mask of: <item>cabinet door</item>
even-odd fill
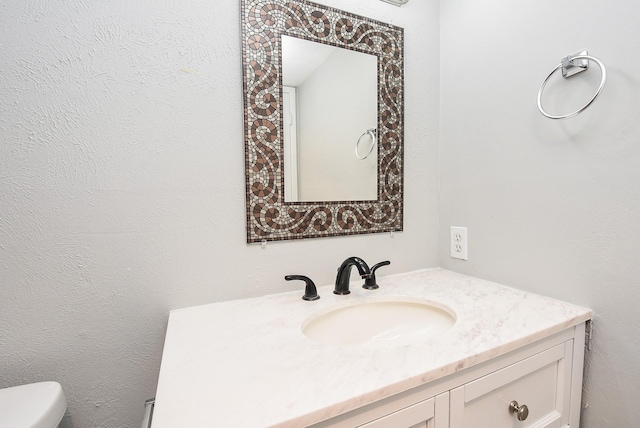
[[[562,428],[569,427],[570,388],[571,384],[572,341],[568,341],[457,388],[451,391],[450,414],[451,428]],[[526,405],[528,409],[528,417],[521,422],[509,409],[511,401],[516,401],[521,406]]]
[[[448,393],[444,393],[434,398],[422,401],[410,406],[360,426],[359,428],[448,428]]]

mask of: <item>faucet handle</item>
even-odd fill
[[[309,277],[301,275],[288,275],[283,278],[288,281],[295,280],[301,280],[305,282],[305,293],[302,299],[308,301],[312,301],[317,300],[320,298],[317,293],[317,289],[313,281]]]
[[[378,289],[379,287],[376,280],[375,271],[379,268],[383,266],[390,265],[390,261],[383,261],[376,264],[370,268],[370,275],[366,278],[362,287],[369,290]]]

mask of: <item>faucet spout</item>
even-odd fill
[[[354,265],[357,268],[360,275],[363,279],[369,278],[371,274],[369,266],[367,265],[365,261],[358,257],[348,257],[341,265],[338,270],[335,285],[334,294],[343,295],[350,294],[349,286],[351,270]]]

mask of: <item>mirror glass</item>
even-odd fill
[[[283,131],[285,164],[284,168],[285,202],[344,201],[377,200],[377,153],[375,137],[377,125],[377,57],[374,55],[284,35],[282,39]]]
[[[399,231],[403,230],[404,38],[403,29],[383,22],[304,0],[241,0],[246,205],[247,243]]]

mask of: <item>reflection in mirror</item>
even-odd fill
[[[377,200],[377,149],[365,156],[376,144],[367,130],[377,128],[377,56],[284,35],[282,39],[282,53],[283,115],[285,202],[344,201]],[[359,157],[355,154],[356,144],[360,138]]]
[[[246,194],[247,243],[399,231],[403,230],[404,76],[403,28],[304,0],[241,0]],[[284,83],[283,61],[287,61],[283,46],[288,38],[307,41],[312,45],[338,47],[325,57],[320,67],[328,66],[335,54],[336,62],[350,61],[351,67],[318,72],[322,98],[313,98],[313,102],[301,101],[306,88],[298,83]],[[355,73],[361,81],[369,81],[364,71],[357,71],[353,58],[368,57],[375,82],[365,84],[364,94],[354,95],[343,87],[358,85],[339,80]],[[368,168],[376,174],[374,181],[364,180],[366,189],[347,193],[335,193],[355,186],[355,177],[344,176],[338,185],[328,185],[333,178],[355,172],[357,167]],[[330,146],[343,140],[347,156],[330,151]],[[364,157],[372,146],[374,135],[376,141],[369,158],[358,161],[355,151],[359,139],[359,156]],[[338,165],[337,158],[353,160],[358,166]],[[284,175],[297,171],[298,180],[288,180]],[[305,134],[323,141],[307,144]],[[356,126],[356,117],[362,115],[368,117]],[[285,142],[294,140],[289,151],[284,148]],[[324,155],[331,161],[323,166],[320,161]],[[343,105],[347,109],[332,116]],[[358,178],[367,174],[363,171],[357,171]],[[303,104],[314,104],[314,108],[304,108]],[[318,193],[332,187],[332,193]],[[357,56],[338,60],[339,56]]]

